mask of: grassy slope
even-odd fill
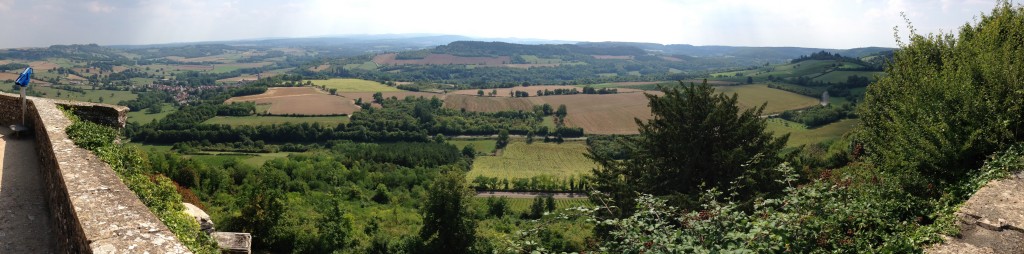
[[[809,129],[805,126],[801,124],[777,118],[768,119],[767,130],[772,132],[776,135],[782,135],[787,133],[791,134],[786,146],[791,147],[822,142],[831,139],[837,138],[852,130],[862,122],[858,119],[846,119],[830,124],[813,129]]]
[[[767,87],[767,85],[761,84],[753,84],[755,85],[731,86],[723,86],[715,87],[716,91],[730,95],[734,93],[738,94],[739,105],[744,108],[759,106],[764,102],[768,103],[764,114],[779,113],[786,110],[803,108],[818,105],[819,99]]]
[[[575,175],[588,175],[597,164],[583,156],[587,149],[586,143],[580,142],[566,142],[562,144],[537,142],[529,144],[514,139],[504,150],[501,156],[486,156],[478,157],[474,162],[473,169],[467,174],[468,180],[480,175],[507,179],[518,178],[526,178],[541,175],[547,175],[565,178]]]
[[[128,113],[128,117],[127,121],[142,124],[149,123],[154,120],[159,120],[176,111],[178,108],[168,103],[164,103],[162,107],[161,113],[151,114],[146,113],[145,114],[146,110],[142,110]]]
[[[495,150],[496,144],[496,140],[484,139],[471,140],[461,139],[456,140],[448,140],[449,143],[457,146],[461,151],[464,147],[469,144],[473,144],[476,151],[480,153],[490,154]]]
[[[357,79],[341,78],[335,78],[337,79],[319,80],[311,80],[315,86],[325,86],[329,89],[333,88],[338,90],[338,92],[378,92],[401,91],[396,88],[392,87],[373,81]]]

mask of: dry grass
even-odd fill
[[[291,114],[312,115],[332,115],[345,114],[350,115],[360,109],[352,100],[342,97],[325,94],[317,89],[309,87],[294,87],[290,88],[269,88],[266,93],[255,95],[236,97],[227,100],[225,103],[229,103],[239,101],[248,101],[257,103],[259,105],[270,104],[266,113],[281,115]]]
[[[446,97],[444,107],[454,109],[464,109],[468,111],[481,112],[490,112],[522,110],[527,111],[532,110],[534,103],[528,98],[491,97],[481,97],[474,95],[463,95],[453,94]]]
[[[540,175],[547,175],[566,179],[572,176],[579,177],[583,175],[589,175],[592,169],[598,165],[583,155],[588,151],[585,142],[566,142],[561,144],[537,142],[529,144],[514,139],[504,150],[500,156],[481,156],[474,160],[473,168],[467,175],[468,180],[478,176],[498,177],[500,179],[527,178]]]
[[[582,87],[574,86],[543,85],[543,86],[514,87],[510,88],[486,89],[482,89],[487,97],[490,92],[496,90],[497,92],[496,97],[511,97],[511,94],[515,91],[523,91],[529,93],[530,97],[535,97],[537,92],[537,91],[561,89],[575,89],[580,92],[584,91]],[[467,90],[460,90],[448,93],[450,94],[469,95],[478,96],[479,89],[469,89]],[[618,89],[618,93],[631,93],[640,92],[643,90],[625,88]]]
[[[547,96],[534,98],[535,102],[539,104],[547,103],[555,107],[562,104],[566,105],[568,112],[566,119],[566,125],[573,127],[581,127],[589,134],[633,134],[638,133],[637,126],[634,119],[639,118],[644,120],[652,118],[647,99],[643,93],[623,93],[621,94],[591,95],[573,95]],[[658,95],[658,92],[651,92]]]

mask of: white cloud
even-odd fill
[[[290,37],[355,34],[418,33],[453,34],[483,37],[510,37],[593,41],[633,41],[706,45],[797,46],[841,48],[867,46],[895,46],[891,28],[904,24],[898,13],[904,11],[921,33],[953,30],[980,13],[989,11],[995,4],[981,0],[867,0],[847,1],[833,0],[757,1],[735,0],[708,1],[686,0],[640,0],[626,1],[536,0],[497,1],[459,0],[412,1],[402,0],[282,0],[216,1],[194,0],[98,0],[87,2],[73,2],[69,0],[0,0],[0,11],[21,8],[31,10],[31,15],[8,11],[0,16],[0,22],[20,25],[0,27],[0,34],[31,33],[24,41],[0,40],[0,47],[40,46],[72,43],[137,44],[274,37]]]
[[[87,8],[90,12],[97,13],[109,13],[115,10],[115,7],[102,3],[98,1],[93,1],[88,3]]]

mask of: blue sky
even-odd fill
[[[920,33],[950,32],[995,7],[993,0],[816,0],[800,1],[728,0],[708,1],[686,0],[630,0],[608,1],[546,0],[418,0],[278,0],[221,1],[207,0],[110,0],[83,1],[61,0],[0,0],[0,48],[48,46],[54,44],[145,44],[280,37],[305,37],[352,34],[430,33],[499,38],[509,37],[585,41],[626,41],[674,44],[750,46],[790,46],[836,48],[875,46],[896,46],[893,27],[901,26],[902,37],[906,36],[900,12],[904,12]]]

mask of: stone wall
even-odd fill
[[[28,108],[28,126],[35,140],[44,183],[48,194],[47,201],[56,239],[62,253],[190,253],[187,248],[178,241],[174,235],[127,187],[110,167],[89,151],[79,148],[69,139],[64,131],[71,123],[58,108],[58,105],[70,107],[76,114],[85,119],[113,126],[124,126],[127,108],[102,104],[84,103],[29,97]],[[20,121],[19,95],[0,92],[0,124],[7,125]]]

